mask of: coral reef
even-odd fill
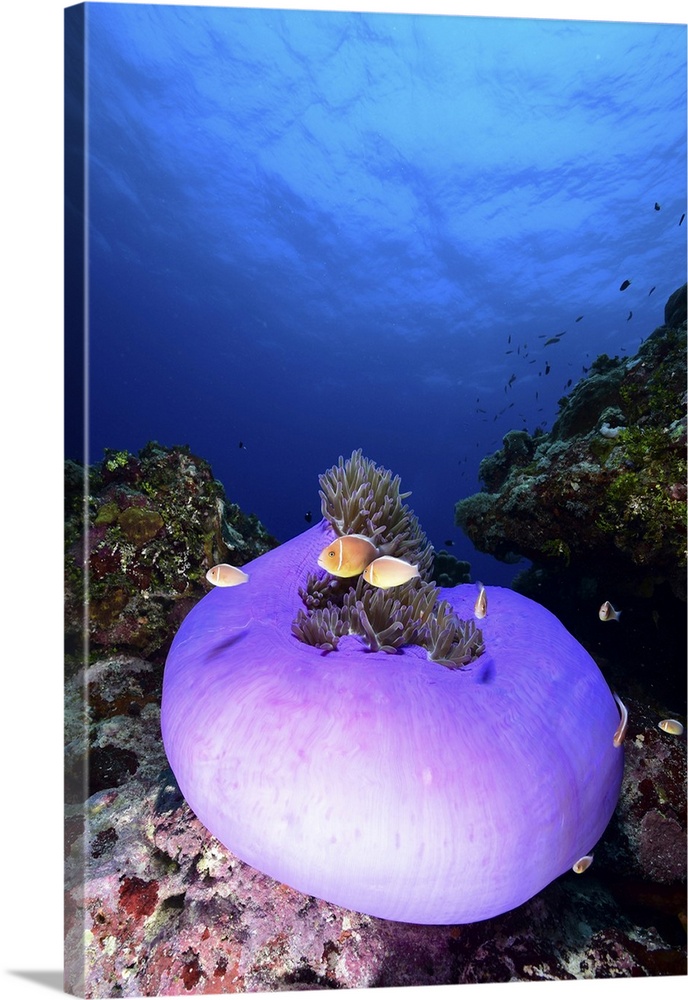
[[[456,521],[479,549],[506,561],[515,552],[531,560],[537,568],[556,572],[561,568],[619,586],[622,600],[651,595],[655,588],[663,588],[676,598],[685,600],[686,529],[686,286],[672,296],[665,309],[667,324],[655,330],[631,359],[598,357],[590,371],[560,402],[558,415],[550,433],[513,431],[505,436],[502,449],[482,461],[479,471],[485,490],[456,503]]]
[[[159,663],[92,643],[93,660],[76,670],[71,660],[66,683],[66,883],[65,888],[66,988],[86,997],[243,992],[684,974],[685,893],[678,871],[680,841],[674,822],[678,822],[685,837],[684,740],[657,731],[656,720],[677,710],[672,703],[651,716],[631,699],[626,776],[617,813],[596,851],[594,865],[583,875],[566,874],[525,904],[502,916],[464,926],[426,926],[382,920],[326,903],[261,874],[223,847],[197,820],[185,802],[167,764],[160,733],[161,673]],[[72,555],[80,542],[81,468],[68,465],[68,546]],[[180,513],[179,534],[195,539],[188,552],[189,563],[200,566],[205,558],[204,533],[193,534],[194,507]],[[89,518],[116,523],[118,506],[107,509],[97,474],[92,480]],[[254,541],[249,537],[252,520],[228,504],[233,531],[240,531],[255,553],[266,542],[263,528]],[[152,447],[159,460],[182,467],[191,459],[186,450]],[[110,452],[108,474],[125,475],[133,456]],[[135,575],[144,571],[135,564],[147,560],[144,551],[135,552],[130,568]],[[654,831],[662,830],[661,849],[653,854]],[[200,459],[192,459],[196,468],[207,469]],[[164,650],[169,638],[152,644]]]
[[[103,461],[89,468],[87,479],[83,468],[72,462],[66,462],[65,489],[65,627],[68,670],[80,662],[84,639],[84,606],[87,610],[87,640],[94,656],[99,656],[104,649],[133,653],[162,662],[170,643],[172,631],[208,588],[204,574],[212,564],[228,560],[241,564],[278,544],[252,515],[247,517],[237,506],[227,502],[222,485],[214,479],[209,465],[185,447],[166,448],[150,441],[137,455],[107,449]]]
[[[168,769],[159,733],[159,669],[153,664],[132,656],[107,656],[67,680],[67,773],[76,776],[88,741],[92,744],[96,766],[88,790],[72,784],[66,818],[66,986],[86,997],[244,992],[614,977],[683,975],[685,971],[684,939],[685,893],[675,878],[660,884],[647,877],[657,811],[670,820],[671,797],[679,794],[686,740],[665,736],[631,704],[629,766],[617,817],[596,850],[593,866],[583,875],[568,874],[510,913],[471,925],[425,926],[382,920],[326,903],[261,874],[227,850],[195,819]],[[661,852],[657,862],[667,876],[678,858],[675,850]],[[665,791],[663,805],[639,778],[641,773]],[[85,729],[82,717],[82,689],[90,692]],[[670,769],[671,785],[659,775]]]
[[[432,574],[432,580],[440,587],[452,587],[458,584],[471,582],[471,570],[469,561],[461,560],[449,553],[444,548],[434,552],[434,558]]]
[[[686,833],[686,771],[685,738],[664,733],[658,725],[663,713],[651,709],[642,701],[632,697],[628,702],[629,717],[622,801],[613,819],[607,850],[613,863],[609,865],[619,879],[634,878],[655,886],[680,886],[685,880],[687,838]]]

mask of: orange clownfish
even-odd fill
[[[320,554],[317,561],[319,566],[332,575],[343,578],[359,575],[378,554],[378,549],[374,542],[365,536],[357,534],[350,534],[339,537],[325,547]]]

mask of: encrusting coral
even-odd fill
[[[247,515],[226,499],[224,488],[213,476],[209,464],[191,452],[188,446],[165,447],[152,440],[136,454],[106,449],[104,460],[86,469],[68,460],[65,469],[65,634],[68,671],[78,664],[86,637],[94,657],[105,647],[163,661],[170,644],[170,631],[208,590],[203,575],[213,565],[231,557],[233,561],[245,562],[278,544],[253,515]],[[86,597],[87,617],[83,612]]]
[[[384,552],[418,565],[419,577],[397,587],[382,589],[371,587],[359,576],[353,581],[310,573],[306,587],[299,590],[306,609],[299,609],[292,625],[292,631],[299,640],[327,652],[336,650],[341,637],[347,634],[357,635],[373,651],[396,653],[403,647],[414,644],[427,648],[429,659],[451,668],[467,665],[483,652],[482,634],[473,623],[460,620],[444,601],[438,605],[438,590],[429,580],[433,566],[433,550],[413,513],[403,501],[410,493],[400,493],[400,478],[363,456],[360,448],[319,477],[322,514],[339,536],[362,534],[384,548]]]

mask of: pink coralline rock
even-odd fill
[[[652,882],[667,885],[686,885],[686,737],[668,734],[659,729],[658,724],[666,715],[650,709],[637,699],[628,699],[629,728],[625,744],[626,756],[622,794],[612,828],[618,828],[618,833],[614,838],[615,870]]]
[[[85,677],[76,675],[67,686],[67,762],[75,772],[89,745],[97,761],[97,788],[83,801],[76,800],[77,784],[67,808],[66,923],[66,988],[85,997],[214,995],[223,993],[584,978],[684,974],[686,960],[681,946],[631,919],[604,883],[614,863],[613,848],[583,876],[567,874],[523,906],[496,918],[464,926],[427,926],[382,920],[331,905],[264,876],[231,854],[200,824],[182,798],[166,763],[159,730],[159,668],[139,658],[111,656],[89,667]],[[642,816],[632,788],[626,788],[622,805],[626,842],[641,850],[643,818],[655,808],[651,796]],[[660,756],[662,746],[675,747],[658,731],[661,743],[654,745],[646,732],[647,750]],[[90,706],[85,715],[79,708],[83,684],[90,692]]]

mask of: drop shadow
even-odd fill
[[[12,975],[34,982],[49,989],[62,993],[64,992],[63,979],[63,970],[26,970],[8,969],[7,972]]]

